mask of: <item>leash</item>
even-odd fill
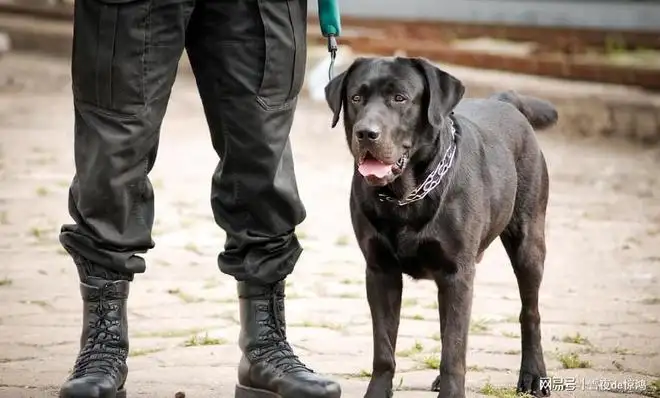
[[[341,20],[339,10],[338,0],[318,0],[318,10],[320,27],[322,35],[328,39],[328,51],[330,55],[330,64],[328,74],[330,80],[332,80],[334,76],[334,67],[338,48],[337,41],[337,37],[339,37],[341,32]]]
[[[328,37],[328,51],[330,54],[330,60],[329,69],[328,73],[329,81],[333,79],[334,75],[334,68],[338,47],[336,38],[333,34]]]

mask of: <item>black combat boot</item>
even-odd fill
[[[241,329],[239,345],[243,353],[238,370],[238,382],[235,393],[235,398],[339,398],[341,394],[340,386],[335,382],[320,376],[303,364],[294,353],[286,338],[284,314],[284,281],[268,286],[253,285],[242,281],[238,283]]]
[[[95,277],[87,277],[84,283],[80,283],[82,296],[84,303],[83,328],[81,339],[81,348],[71,374],[60,390],[60,398],[126,398],[126,391],[124,387],[128,371],[126,363],[129,347],[128,336],[126,302],[129,294],[129,282],[124,280],[112,281]]]

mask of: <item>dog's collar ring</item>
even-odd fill
[[[399,206],[403,206],[422,199],[426,197],[432,190],[438,186],[451,167],[453,163],[456,151],[456,130],[454,126],[453,120],[449,118],[449,123],[452,139],[450,145],[445,152],[442,160],[432,172],[427,177],[424,182],[414,189],[411,193],[401,200],[398,200],[384,193],[380,193],[378,194],[380,202],[388,202],[397,204]]]

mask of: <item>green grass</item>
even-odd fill
[[[222,297],[224,298],[211,299],[208,301],[215,303],[219,303],[223,304],[228,303],[233,303],[237,301],[239,299],[235,297]]]
[[[421,362],[424,366],[425,368],[430,369],[438,370],[440,367],[441,361],[439,356],[437,355],[431,355],[429,356],[424,358]]]
[[[338,237],[335,242],[335,245],[340,246],[347,246],[350,242],[350,241],[349,237],[345,235],[342,235]]]
[[[618,347],[612,350],[613,353],[621,355],[632,355],[634,354],[633,351],[626,348],[620,347]]]
[[[167,290],[167,293],[171,295],[175,296],[185,303],[196,303],[204,301],[204,299],[202,298],[196,297],[181,291],[177,288],[175,289],[171,289]]]
[[[519,323],[519,316],[517,315],[510,315],[503,319],[503,322],[506,323]]]
[[[182,219],[180,222],[180,224],[181,228],[186,229],[191,227],[195,224],[195,220],[191,218],[187,218],[189,219]],[[196,245],[192,244],[185,245],[188,246],[192,249],[196,248]]]
[[[212,289],[220,286],[222,284],[218,281],[213,279],[210,279],[206,281],[203,286],[203,289]]]
[[[589,345],[591,344],[587,338],[583,336],[582,336],[579,332],[574,335],[567,335],[562,338],[561,341],[565,343],[569,343],[581,345]]]
[[[134,357],[143,356],[162,351],[165,350],[162,348],[148,348],[144,349],[135,349],[130,351],[129,354],[130,357]]]
[[[409,298],[402,300],[401,307],[404,308],[416,306],[418,302],[418,300],[414,298]]]
[[[201,255],[203,254],[202,250],[195,244],[191,242],[192,243],[187,243],[184,247],[185,250],[192,252],[196,254]]]
[[[42,239],[47,232],[45,229],[42,229],[38,227],[32,227],[29,232],[34,238],[38,239]]]
[[[372,374],[371,371],[365,370],[366,369],[361,369],[360,371],[355,374],[353,374],[354,377],[361,378],[371,378]]]
[[[338,295],[337,297],[344,299],[358,299],[361,297],[358,293],[354,293],[346,292]]]
[[[415,314],[411,315],[405,315],[400,317],[403,319],[408,319],[420,321],[424,321],[425,319],[423,315],[419,314]]]
[[[167,330],[162,331],[146,332],[137,333],[133,336],[139,338],[174,338],[183,337],[198,333],[204,329],[194,328],[191,329]]]
[[[423,350],[423,346],[420,342],[416,341],[411,348],[404,350],[403,350],[396,354],[402,357],[409,357],[413,355],[421,353]]]
[[[298,323],[290,324],[290,326],[294,327],[317,328],[321,328],[333,330],[338,331],[344,330],[344,326],[339,324],[324,322],[320,322],[304,321]]]
[[[288,291],[290,292],[286,293],[286,298],[290,300],[295,299],[299,299],[307,297],[295,291]]]
[[[642,304],[649,305],[659,305],[660,303],[660,297],[652,297],[650,298],[646,298],[642,300],[641,301]]]
[[[646,390],[641,394],[648,397],[656,398],[660,398],[660,378],[659,378],[652,381],[647,385]]]
[[[44,308],[46,307],[50,307],[51,305],[45,301],[41,300],[21,300],[20,302],[23,304],[29,304],[38,306]]]
[[[561,354],[557,357],[564,369],[582,369],[591,368],[592,365],[589,361],[581,359],[578,354],[573,352],[574,353],[567,353]]]
[[[521,398],[523,397],[527,398],[531,398],[532,396],[528,394],[516,394],[516,388],[512,387],[497,387],[493,386],[490,382],[487,382],[478,392],[484,395],[491,396],[499,398]]]
[[[168,267],[172,265],[169,261],[162,259],[157,259],[153,262],[159,265],[164,267]]]
[[[469,330],[470,334],[483,334],[487,332],[490,328],[488,325],[489,321],[484,319],[475,319],[470,323],[470,327]]]
[[[34,164],[42,166],[47,165],[53,164],[57,162],[57,158],[53,156],[44,156],[46,157],[41,157],[33,161]]]
[[[213,338],[208,336],[208,332],[204,336],[196,335],[192,336],[183,343],[185,347],[201,346],[218,345],[223,345],[227,343],[227,341],[223,339],[219,338]]]

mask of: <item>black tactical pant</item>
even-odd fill
[[[219,269],[239,280],[270,283],[283,279],[291,272],[302,250],[293,231],[306,215],[298,194],[289,137],[297,97],[302,85],[305,67],[307,0],[76,0],[72,68],[75,115],[75,157],[76,173],[70,188],[69,211],[75,223],[62,226],[60,240],[79,265],[83,262],[126,275],[145,272],[145,261],[138,255],[154,247],[151,234],[154,217],[154,193],[148,177],[156,159],[160,129],[182,52],[186,49],[192,66],[210,130],[212,142],[220,160],[212,176],[211,206],[216,222],[228,234],[224,250],[218,257]]]

